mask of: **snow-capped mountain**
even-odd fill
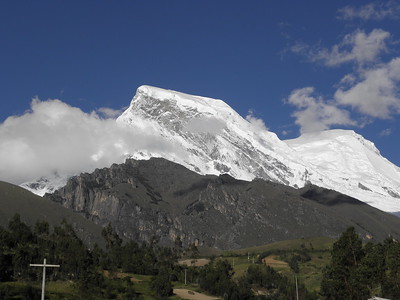
[[[27,182],[20,184],[21,187],[26,189],[37,195],[42,196],[47,193],[52,193],[58,189],[66,185],[67,181],[70,176],[76,175],[78,174],[73,174],[62,176],[61,176],[57,173],[56,173],[49,176],[43,176],[40,178],[36,180],[31,182]]]
[[[400,201],[400,168],[393,164],[381,155],[379,151],[372,142],[365,139],[360,135],[351,130],[330,130],[321,132],[305,134],[298,138],[285,141],[289,146],[299,153],[302,158],[311,168],[315,169],[329,177],[334,181],[333,189],[361,200],[382,210],[391,212],[395,211],[399,211]]]
[[[117,122],[135,127],[140,124],[152,127],[162,138],[167,139],[181,151],[170,153],[147,153],[148,156],[160,156],[184,165],[188,168],[203,174],[215,174],[228,173],[236,178],[250,180],[256,177],[274,181],[297,187],[301,187],[310,182],[314,184],[339,191],[359,199],[385,211],[393,212],[400,211],[400,169],[381,156],[374,144],[352,131],[334,130],[305,135],[295,140],[282,141],[273,133],[254,126],[239,115],[223,101],[180,93],[142,85],[138,90],[128,109],[118,118]],[[132,152],[132,157],[141,159],[143,151],[139,151],[141,158]]]
[[[275,134],[245,120],[223,101],[147,86],[140,86],[129,107],[117,120],[119,126],[129,128],[133,131],[139,131],[157,137],[163,147],[151,148],[141,147],[127,149],[121,148],[125,156],[137,159],[146,159],[150,157],[161,157],[178,163],[201,174],[218,174],[227,173],[238,179],[251,180],[256,177],[281,183],[295,187],[302,187],[309,183],[336,190],[354,197],[380,209],[390,212],[400,212],[400,170],[380,155],[374,145],[352,131],[335,130],[306,135],[294,140],[282,141]],[[51,179],[42,187],[42,191],[53,183]],[[32,187],[31,183],[23,187]]]
[[[144,149],[135,149],[129,155],[137,160],[144,157],[159,156],[179,163],[201,174],[216,174],[227,173],[238,179],[251,180],[256,177],[279,182],[293,186],[303,186],[308,174],[306,165],[299,162],[297,153],[273,133],[265,130],[260,130],[244,119],[225,103],[219,100],[180,93],[142,85],[138,90],[128,109],[117,119],[118,123],[131,126],[133,130],[150,130],[159,134],[159,138],[168,140],[174,150],[155,153],[149,152]]]

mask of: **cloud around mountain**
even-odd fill
[[[38,176],[48,176],[61,170],[67,174],[72,174],[83,171],[92,171],[96,168],[108,166],[116,162],[123,162],[128,149],[144,149],[156,151],[160,149],[164,151],[177,151],[166,141],[154,136],[150,127],[143,130],[134,130],[125,128],[110,118],[101,118],[97,112],[86,113],[59,100],[52,100],[42,101],[34,98],[31,103],[31,109],[22,115],[7,118],[0,126],[0,180],[17,184],[38,178]],[[102,113],[111,113],[109,111],[102,109]]]

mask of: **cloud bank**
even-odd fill
[[[345,36],[340,43],[335,45],[330,49],[298,43],[291,48],[292,52],[303,55],[311,62],[319,62],[326,66],[333,67],[350,62],[355,62],[360,65],[376,61],[380,54],[387,51],[387,41],[390,37],[390,33],[380,29],[373,29],[369,34],[361,30],[357,30]]]
[[[293,90],[287,100],[288,103],[299,109],[292,114],[296,119],[295,123],[300,127],[300,132],[303,133],[316,131],[320,131],[328,129],[333,125],[356,125],[355,121],[351,120],[349,112],[345,110],[338,108],[334,103],[330,103],[326,101],[321,97],[314,96],[314,87],[305,87],[305,88]]]
[[[40,176],[49,176],[53,173],[63,171],[61,175],[78,173],[82,171],[91,171],[99,167],[105,167],[117,162],[123,162],[127,154],[134,150],[139,151],[145,149],[151,151],[173,151],[172,146],[151,131],[150,127],[144,131],[124,127],[120,125],[113,119],[103,119],[96,112],[86,113],[59,100],[40,101],[39,99],[34,99],[31,104],[31,110],[20,116],[8,117],[0,126],[0,180],[17,184],[36,179]],[[146,132],[145,136],[140,132]]]
[[[373,68],[361,71],[354,75],[356,81],[347,89],[341,85],[334,95],[336,102],[340,105],[345,105],[350,106],[359,112],[372,118],[387,119],[391,118],[395,114],[400,114],[400,95],[399,91],[400,77],[400,57],[398,57],[385,64],[381,64]]]
[[[333,93],[329,96],[315,96],[315,87],[306,87],[293,90],[285,101],[296,109],[292,115],[295,119],[295,124],[299,125],[301,133],[330,129],[334,125],[361,127],[377,119],[390,119],[400,113],[400,57],[393,57],[390,61],[384,62],[384,54],[392,53],[388,47],[398,44],[393,41],[391,33],[376,27],[369,32],[358,29],[346,35],[336,44],[330,47],[313,46],[303,43],[297,43],[290,48],[292,52],[306,57],[309,62],[318,63],[324,66],[338,68],[345,64],[352,66],[351,73],[344,74],[338,82],[332,85]],[[392,1],[380,4],[372,3],[357,7],[347,6],[339,10],[339,18],[348,21],[358,18],[365,21],[372,20],[381,20],[387,18],[396,18],[400,16],[400,5]]]

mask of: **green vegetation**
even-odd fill
[[[281,299],[296,299],[296,279],[300,299],[366,299],[373,295],[396,299],[400,299],[400,244],[389,238],[382,243],[368,243],[364,245],[353,228],[348,228],[336,242],[327,238],[301,239],[271,244],[259,247],[226,252],[211,256],[209,263],[203,266],[186,266],[178,263],[178,258],[183,256],[194,262],[203,253],[193,245],[184,248],[179,237],[173,247],[161,247],[153,243],[144,243],[140,245],[132,241],[123,242],[110,225],[106,226],[102,232],[105,248],[94,246],[89,250],[75,233],[71,225],[64,221],[59,225],[52,228],[46,221],[38,221],[32,228],[21,221],[18,214],[9,221],[7,229],[0,227],[0,299],[40,299],[41,268],[29,268],[29,263],[40,263],[45,256],[49,263],[62,265],[59,269],[47,269],[46,300],[62,300],[83,299],[87,300],[120,299],[180,299],[173,294],[173,288],[183,288],[232,300]]]
[[[293,240],[289,240],[277,242],[261,246],[225,252],[221,255],[234,265],[235,277],[243,275],[249,266],[253,264],[253,260],[257,264],[265,264],[272,267],[283,275],[289,278],[293,281],[294,273],[298,278],[298,280],[306,286],[308,290],[318,292],[321,284],[323,271],[330,261],[332,247],[335,240],[327,237],[318,237],[314,238],[304,238]],[[293,267],[296,268],[297,273],[293,272]]]
[[[51,230],[49,224],[43,221],[38,221],[32,229],[20,220],[20,215],[15,215],[8,224],[8,229],[0,228],[0,299],[40,299],[40,286],[42,270],[38,268],[30,268],[29,263],[40,263],[45,256],[49,263],[62,265],[58,270],[47,269],[47,277],[49,281],[47,292],[48,299],[138,299],[141,291],[136,291],[136,286],[129,274],[119,277],[121,271],[155,276],[153,282],[158,282],[160,286],[167,286],[174,277],[168,278],[162,277],[160,270],[168,269],[168,274],[174,274],[174,268],[181,268],[176,263],[176,256],[171,249],[148,245],[144,243],[140,246],[133,242],[129,242],[123,245],[122,241],[109,225],[102,231],[108,248],[104,250],[96,245],[92,249],[88,249],[78,237],[70,225],[64,221]],[[150,286],[144,292],[158,296],[164,294],[153,287],[153,291]],[[149,276],[143,286],[149,286],[152,276]],[[171,294],[171,289],[167,292]],[[162,280],[166,281],[165,285]]]
[[[400,243],[390,238],[386,239],[383,243],[374,244],[370,243],[363,245],[361,240],[352,227],[345,231],[337,242],[333,246],[331,261],[324,272],[321,287],[321,294],[327,299],[366,299],[374,295],[392,299],[400,299]]]

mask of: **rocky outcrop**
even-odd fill
[[[362,235],[382,239],[390,235],[400,237],[400,218],[382,212],[350,197],[320,188],[307,187],[299,191],[280,184],[257,180],[251,182],[236,180],[228,175],[214,176],[202,176],[187,169],[182,166],[160,158],[153,158],[147,161],[128,160],[123,164],[114,164],[110,168],[98,169],[91,174],[85,173],[70,179],[65,187],[46,197],[84,215],[98,224],[105,225],[110,222],[117,232],[127,238],[142,241],[155,240],[163,244],[171,244],[179,236],[186,245],[192,243],[223,249],[232,249],[264,244],[275,241],[310,236],[325,236],[336,237],[349,226],[354,226]]]

